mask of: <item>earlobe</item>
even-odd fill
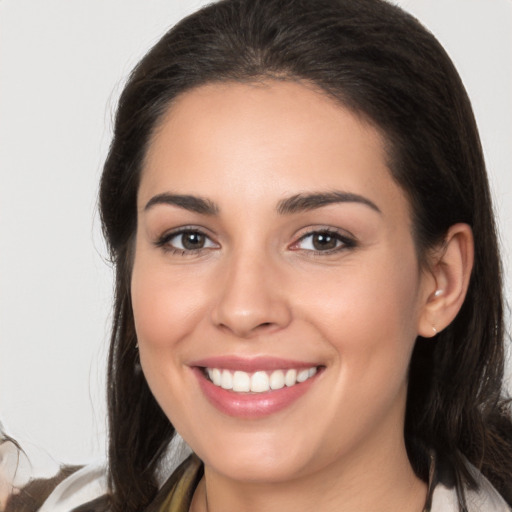
[[[424,303],[419,319],[418,334],[423,337],[433,337],[449,325],[457,315],[464,301],[469,285],[474,255],[474,245],[471,227],[467,224],[459,223],[450,227],[442,245],[434,254],[431,261],[429,275],[434,278],[427,280]]]

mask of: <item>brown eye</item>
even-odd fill
[[[204,249],[209,249],[218,248],[218,245],[210,239],[207,235],[200,231],[184,229],[177,232],[165,234],[156,242],[157,246],[162,248],[167,251],[175,251],[180,254],[193,253],[197,254]]]
[[[195,250],[203,248],[205,245],[206,236],[201,233],[195,232],[186,232],[181,234],[181,244],[184,250]]]
[[[312,244],[315,250],[321,251],[326,250],[331,250],[337,247],[338,241],[336,237],[329,233],[325,232],[321,233],[316,233],[312,235]]]
[[[316,253],[326,253],[337,252],[345,249],[354,248],[356,245],[356,241],[351,238],[333,230],[321,230],[311,232],[302,236],[298,242],[294,244],[293,248],[304,251],[310,251]]]

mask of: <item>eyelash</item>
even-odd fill
[[[355,248],[357,244],[356,240],[352,237],[342,233],[332,228],[318,228],[310,231],[302,235],[297,241],[292,244],[291,248],[294,250],[307,252],[311,254],[324,256],[338,253],[346,250]],[[327,237],[332,238],[336,241],[336,246],[331,249],[322,250],[314,249],[301,249],[298,245],[306,239],[316,235],[323,235]]]
[[[157,247],[161,248],[166,252],[180,256],[199,256],[205,251],[210,250],[215,244],[208,235],[201,230],[193,227],[184,227],[177,230],[163,234],[155,243]],[[187,234],[192,235],[198,235],[202,237],[212,245],[195,249],[182,249],[172,246],[170,242],[174,239]]]
[[[327,255],[334,254],[349,249],[355,248],[358,245],[355,239],[332,228],[322,228],[312,230],[304,234],[295,242],[290,247],[291,250],[306,252],[313,255]],[[176,231],[169,232],[162,235],[155,243],[157,247],[161,248],[165,251],[180,256],[198,256],[211,249],[216,245],[209,236],[199,229],[191,227],[183,227]],[[170,244],[171,240],[187,234],[204,237],[205,241],[209,241],[209,246],[196,249],[177,248]],[[324,250],[314,249],[303,249],[297,246],[306,239],[315,236],[321,235],[335,240],[337,245],[333,248]]]

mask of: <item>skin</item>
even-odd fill
[[[219,84],[203,86],[179,96],[163,119],[148,148],[138,196],[138,222],[132,280],[132,299],[142,367],[152,392],[176,429],[205,463],[205,476],[194,496],[191,510],[230,511],[258,510],[373,511],[422,511],[427,486],[414,475],[405,451],[403,432],[408,366],[416,335],[430,336],[447,325],[463,301],[471,260],[470,228],[456,225],[428,273],[420,268],[414,244],[408,200],[388,170],[382,137],[372,126],[312,88],[298,82],[269,82],[261,84]],[[243,357],[267,356],[311,362],[324,368],[308,391],[284,410],[253,420],[230,416],[217,410],[203,395],[190,363],[202,358],[227,355]],[[283,214],[277,206],[291,195],[332,192],[352,193],[375,205],[351,200]],[[148,202],[162,194],[196,195],[216,205],[216,214],[197,213],[176,205]],[[182,236],[163,236],[185,227],[206,234],[204,249],[182,251]],[[342,236],[333,251],[314,250],[312,233],[328,229]]]

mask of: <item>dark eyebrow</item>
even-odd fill
[[[144,208],[145,211],[158,204],[164,204],[176,206],[197,213],[205,215],[216,215],[220,212],[218,206],[210,200],[195,196],[166,193],[162,193],[155,196],[150,199]]]
[[[277,209],[278,213],[283,215],[296,213],[310,210],[322,207],[330,204],[352,202],[363,204],[380,213],[382,213],[375,203],[364,197],[357,194],[337,191],[333,191],[322,193],[310,193],[298,194],[290,197],[279,202]]]

